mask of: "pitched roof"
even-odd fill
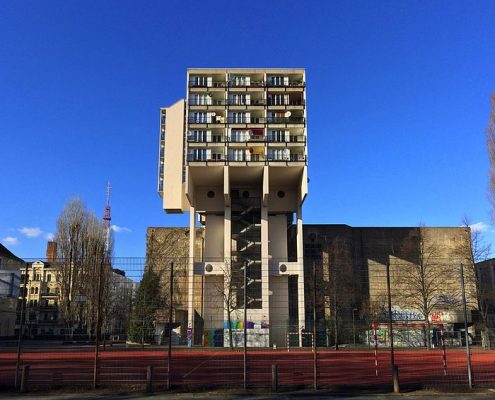
[[[1,256],[15,260],[20,262],[24,262],[25,261],[21,259],[13,254],[13,253],[0,243],[0,256]]]

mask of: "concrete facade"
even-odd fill
[[[190,211],[189,254],[194,254],[197,219],[206,230],[202,258],[190,257],[188,269],[188,345],[201,344],[197,330],[218,331],[233,325],[237,331],[242,324],[243,292],[247,293],[248,333],[254,343],[285,345],[285,333],[291,319],[300,330],[304,325],[304,280],[302,256],[302,205],[307,194],[306,102],[304,69],[188,69],[186,99],[161,110],[160,154],[158,186],[165,212],[172,213]],[[287,228],[297,220],[296,257],[288,260]],[[295,307],[290,307],[286,301],[288,290],[289,276],[296,277],[295,289],[298,294]],[[202,280],[201,290],[212,295],[198,310],[195,304],[198,277]],[[218,304],[224,304],[223,322],[219,320]]]

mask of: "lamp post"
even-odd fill
[[[352,323],[353,337],[353,341],[354,347],[356,346],[356,342],[355,327],[355,312],[359,310],[357,308],[353,308],[352,311]]]

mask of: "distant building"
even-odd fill
[[[20,277],[21,276],[20,271],[26,264],[23,260],[16,256],[0,243],[0,337],[9,337],[15,334],[17,298],[19,293]]]
[[[482,295],[480,296],[485,303],[486,309],[486,317],[488,326],[492,329],[495,329],[495,257],[481,262],[476,263],[476,267]]]
[[[21,279],[21,288],[25,288],[25,294],[26,307],[24,317],[24,321],[23,334],[32,338],[46,338],[62,336],[64,333],[64,322],[59,313],[58,304],[59,289],[56,278],[57,270],[55,265],[51,263],[39,260],[35,262],[29,263],[27,275],[22,274]],[[22,295],[18,298],[22,301]]]
[[[112,267],[109,283],[109,303],[108,312],[105,319],[103,331],[115,339],[125,339],[128,331],[130,317],[133,305],[134,298],[138,284],[126,276],[126,272]]]
[[[146,268],[151,268],[160,275],[162,284],[164,297],[168,297],[170,263],[174,262],[174,309],[173,322],[179,325],[177,332],[180,343],[187,343],[188,288],[189,286],[187,273],[190,259],[189,252],[190,237],[189,228],[175,227],[148,227],[146,241]],[[161,339],[165,332],[165,327],[168,323],[168,309],[164,309],[157,312],[157,318],[155,322],[157,340]],[[204,228],[197,228],[195,235],[194,259],[200,260],[203,254],[204,238]],[[195,307],[201,307],[201,293],[202,283],[201,276],[195,278],[196,289],[194,293]],[[196,342],[202,343],[202,330],[198,330]],[[202,324],[202,318],[198,313],[195,318],[197,324]]]
[[[305,274],[306,314],[306,326],[312,326],[313,287],[311,283],[315,268],[317,276],[317,318],[322,327],[332,325],[335,318],[334,297],[339,298],[337,316],[340,323],[351,326],[353,318],[365,321],[370,327],[373,322],[384,322],[388,321],[387,306],[387,284],[386,263],[390,264],[390,280],[393,317],[395,322],[426,321],[420,298],[424,294],[428,299],[428,318],[431,323],[442,324],[450,333],[464,328],[460,278],[460,264],[470,261],[470,229],[463,227],[352,227],[347,225],[319,224],[312,225],[306,224],[303,228]],[[476,303],[472,296],[472,283],[466,274],[466,293],[469,313],[468,318],[471,326],[472,313],[476,313]],[[425,282],[424,289],[419,288],[421,275]],[[423,265],[423,273],[419,272],[419,265]]]
[[[311,330],[313,318],[313,273],[316,268],[317,314],[318,332],[332,336],[331,327],[336,314],[340,324],[345,328],[341,334],[341,343],[350,340],[352,321],[356,320],[362,329],[368,330],[374,322],[378,323],[387,321],[386,263],[390,263],[390,270],[393,318],[395,322],[426,321],[416,300],[419,294],[414,292],[411,273],[419,261],[428,266],[427,278],[435,291],[430,294],[429,322],[442,325],[451,335],[463,329],[463,321],[459,271],[460,263],[470,260],[469,248],[470,238],[469,228],[457,228],[379,227],[373,228],[326,224],[314,225],[303,225],[305,300],[304,324],[300,325],[298,315],[297,276],[288,276],[287,304],[288,314],[282,323],[271,327],[281,332]],[[164,267],[171,261],[178,261],[181,279],[175,282],[175,288],[182,296],[174,320],[181,325],[182,337],[187,321],[187,280],[185,276],[188,264],[179,262],[189,257],[187,246],[189,239],[188,228],[165,228],[155,227],[148,229],[147,242],[147,265],[152,265],[151,258],[156,256],[155,264]],[[211,330],[203,321],[207,316],[202,311],[211,300],[211,296],[199,278],[194,293],[195,325],[200,331],[194,342],[211,346]],[[288,228],[287,257],[289,261],[296,258],[296,229],[293,225]],[[196,242],[194,260],[204,260],[203,241],[205,229],[201,227],[196,229]],[[469,326],[476,310],[469,279],[466,278]],[[272,345],[285,346],[285,340],[273,340]],[[199,340],[201,334],[210,338],[209,342]],[[492,269],[492,282],[495,282],[495,270]],[[320,337],[320,343],[325,340]]]

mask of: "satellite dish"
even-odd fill
[[[285,118],[286,116],[287,118],[291,116],[291,112],[289,111],[288,110],[285,114]]]
[[[217,113],[213,112],[212,111],[211,116],[216,116],[216,114]]]

